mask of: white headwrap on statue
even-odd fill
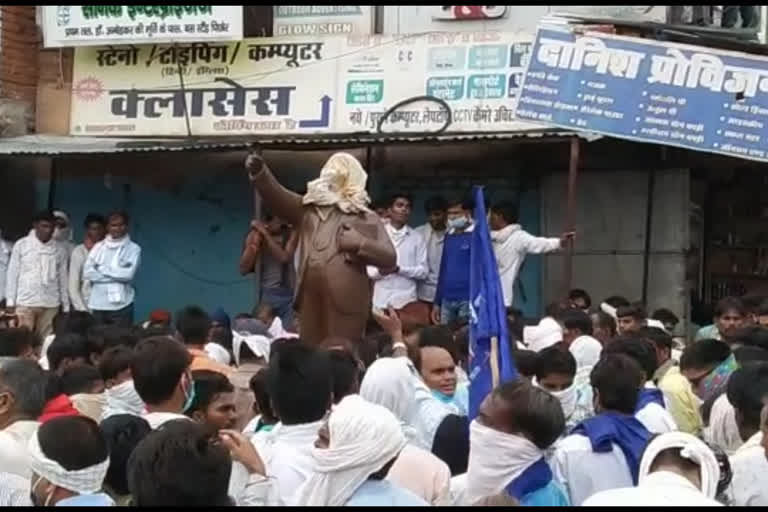
[[[348,153],[340,152],[332,155],[323,167],[318,178],[307,183],[307,192],[303,197],[303,204],[307,205],[312,204],[318,206],[335,206],[345,213],[358,213],[367,211],[370,198],[366,191],[367,174],[358,160]]]
[[[34,434],[28,442],[28,449],[32,471],[54,485],[79,494],[95,494],[101,492],[104,479],[108,469],[110,460],[108,456],[103,462],[78,470],[68,470],[64,468],[57,462],[48,458],[43,452],[39,444],[38,435]]]

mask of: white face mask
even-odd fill
[[[448,219],[447,224],[449,228],[454,229],[465,229],[469,224],[469,219],[465,216],[460,217]]]
[[[575,411],[578,401],[579,395],[577,387],[575,383],[565,390],[557,391],[551,391],[541,386],[538,382],[535,377],[532,382],[534,386],[538,387],[546,391],[556,398],[557,398],[561,405],[566,421],[568,420]]]
[[[498,494],[525,470],[543,457],[543,452],[529,440],[521,436],[505,433],[480,424],[477,420],[473,420],[470,425],[470,448],[467,475],[467,495],[471,504],[484,497]]]
[[[564,390],[555,392],[549,391],[550,393],[560,401],[566,419],[567,421],[575,411],[578,399],[577,387],[575,385],[571,385],[570,387]]]

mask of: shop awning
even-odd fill
[[[575,136],[591,141],[601,137],[596,135],[549,128],[544,130],[490,133],[444,133],[437,135],[400,133],[396,134],[334,134],[283,136],[251,136],[216,138],[125,138],[79,137],[41,134],[7,138],[0,138],[0,155],[32,155],[45,156],[99,154],[130,152],[196,151],[219,150],[242,150],[253,144],[274,149],[319,149],[346,146],[431,142],[436,143],[517,139],[542,141],[550,139],[554,140]]]

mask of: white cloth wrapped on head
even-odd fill
[[[72,242],[74,239],[74,234],[71,225],[69,215],[65,212],[61,210],[55,210],[52,212],[54,217],[66,221],[67,227],[63,229],[57,226],[55,227],[54,232],[53,238],[58,241],[65,242]]]
[[[556,344],[563,340],[562,332],[562,328],[559,323],[550,317],[545,317],[535,326],[527,326],[523,328],[523,342],[530,351],[539,352]]]
[[[603,302],[600,306],[601,311],[612,317],[614,320],[618,320],[618,318],[616,314],[617,310],[618,309],[614,307],[607,303]]]
[[[720,471],[718,462],[712,450],[702,441],[690,434],[682,432],[668,432],[657,436],[649,443],[644,452],[639,466],[639,482],[641,486],[645,478],[649,475],[651,466],[656,458],[662,451],[673,448],[681,449],[680,456],[698,465],[700,469],[701,492],[709,498],[714,499],[717,493],[717,488],[720,477]]]
[[[48,458],[43,452],[39,444],[38,435],[36,434],[29,439],[28,448],[31,468],[34,473],[56,486],[63,488],[78,494],[95,494],[102,491],[103,482],[109,467],[110,457],[95,465],[77,470],[67,470],[57,462]]]
[[[313,448],[312,453],[314,460],[314,474],[308,479],[297,493],[298,498],[297,505],[314,506],[343,506],[369,476],[382,468],[397,456],[407,443],[399,422],[392,412],[384,407],[369,403],[358,395],[349,395],[333,408],[328,420],[329,438],[330,442],[327,448]]]
[[[322,168],[320,175],[317,179],[310,181],[307,185],[307,192],[303,197],[303,205],[312,204],[319,207],[328,206],[334,206],[345,213],[359,213],[369,211],[368,206],[370,198],[366,191],[367,174],[358,160],[353,156],[344,152],[339,152],[332,155]]]
[[[247,346],[256,357],[262,357],[266,360],[269,360],[271,344],[272,340],[266,336],[258,335],[244,335],[233,331],[233,336],[232,340],[233,350],[236,365],[239,366],[241,358],[240,353],[241,347],[243,343]]]
[[[384,407],[391,411],[400,422],[407,439],[410,442],[414,441],[418,434],[412,424],[412,420],[416,409],[415,390],[413,375],[408,366],[408,358],[400,357],[383,357],[373,362],[366,372],[360,387],[359,395],[370,402]]]

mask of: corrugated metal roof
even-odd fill
[[[253,144],[269,147],[312,149],[328,146],[406,143],[499,140],[521,138],[537,139],[558,138],[577,136],[591,141],[601,136],[582,132],[578,133],[550,128],[544,130],[509,132],[485,133],[445,133],[437,135],[400,133],[396,134],[344,134],[279,136],[240,136],[221,138],[125,138],[79,137],[40,134],[0,139],[0,155],[38,155],[43,156],[96,154],[130,152],[146,152],[212,150],[235,150],[244,149]]]

